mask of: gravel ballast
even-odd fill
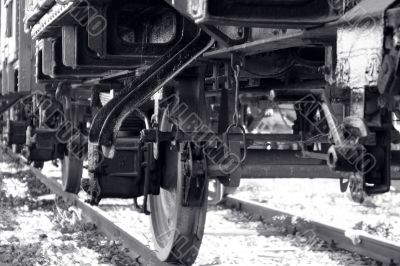
[[[320,221],[346,229],[353,230],[361,230],[373,235],[383,237],[396,243],[400,243],[400,188],[396,182],[390,192],[385,194],[368,197],[363,204],[356,203],[351,200],[349,194],[340,192],[338,180],[308,179],[270,179],[268,180],[243,180],[241,186],[235,195],[240,198],[251,200],[264,204],[266,206],[279,209],[293,214],[306,219],[312,219]]]
[[[108,239],[98,232],[95,225],[82,222],[78,210],[70,206],[53,194],[33,176],[27,167],[23,167],[11,162],[8,157],[2,155],[0,167],[0,265],[95,265],[139,265],[128,254],[128,250],[124,249],[120,243]]]
[[[14,265],[137,265],[136,261],[128,256],[128,251],[117,242],[109,240],[97,231],[95,226],[81,222],[79,211],[58,199],[32,177],[27,168],[18,169],[11,162],[3,163],[0,166],[2,186],[2,201],[8,202],[12,193],[13,203],[6,204],[1,210],[3,216],[8,218],[2,219],[0,243],[0,262]],[[288,232],[285,228],[268,224],[242,213],[217,206],[209,208],[203,242],[196,265],[333,265],[377,265],[376,262],[345,251],[333,249],[317,238]],[[139,213],[133,207],[132,200],[104,199],[96,209],[150,248],[152,248],[149,217]],[[60,181],[60,169],[48,163],[43,170],[44,174]],[[79,196],[83,201],[88,196],[82,191]]]

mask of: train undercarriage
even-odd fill
[[[2,142],[40,169],[46,161],[61,162],[63,189],[76,194],[83,188],[90,196],[90,204],[98,204],[104,198],[132,198],[139,209],[151,217],[155,249],[160,260],[187,265],[193,264],[201,244],[208,204],[218,202],[238,187],[242,178],[336,178],[343,193],[348,190],[354,201],[362,202],[366,196],[388,192],[393,179],[399,178],[400,152],[398,148],[400,124],[399,58],[400,52],[400,2],[393,0],[281,0],[176,0],[114,0],[110,1],[62,0],[31,1],[9,0],[1,3],[1,92]],[[91,179],[81,180],[83,169],[86,163]],[[136,200],[141,197],[140,207]]]

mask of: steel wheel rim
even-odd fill
[[[162,260],[167,260],[173,247],[174,240],[178,232],[176,230],[178,223],[178,216],[177,214],[181,212],[181,205],[177,203],[181,194],[177,187],[178,183],[180,183],[180,169],[181,165],[180,160],[180,154],[177,152],[173,152],[175,160],[176,172],[175,178],[169,177],[170,186],[166,189],[162,188],[160,190],[160,195],[150,197],[150,208],[152,213],[151,218],[154,244],[157,251],[161,250],[164,252],[157,252],[157,256]],[[167,156],[170,160],[172,156]]]
[[[83,165],[83,160],[78,159],[72,156],[65,155],[62,161],[61,171],[62,175],[62,187],[64,191],[72,193],[78,193],[80,189],[80,183],[82,175]]]

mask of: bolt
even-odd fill
[[[280,31],[280,30],[275,29],[273,30],[272,31],[273,35],[279,35]]]
[[[321,71],[319,72],[325,75],[330,75],[331,73],[331,69],[327,66],[322,66],[321,68],[320,66],[318,70]]]
[[[242,27],[238,27],[237,29],[237,33],[238,37],[242,38],[244,34],[244,28]]]
[[[363,98],[363,94],[359,92],[353,92],[352,95],[352,101],[355,102],[360,102]]]
[[[379,97],[378,98],[378,106],[383,107],[385,107],[387,104],[387,99],[385,97],[381,96]]]
[[[395,31],[393,37],[393,44],[395,47],[399,47],[400,45],[400,27],[398,27]]]
[[[200,5],[199,0],[192,0],[191,2],[190,9],[193,15],[196,16],[198,14]]]

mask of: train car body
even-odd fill
[[[67,192],[76,193],[80,190],[83,164],[87,160],[91,179],[82,181],[82,187],[90,194],[91,204],[98,204],[102,198],[134,198],[143,197],[143,205],[136,206],[151,217],[155,249],[160,260],[186,265],[193,264],[201,244],[208,202],[216,203],[239,186],[241,178],[338,178],[342,192],[348,190],[355,201],[362,202],[366,195],[380,194],[389,191],[392,178],[397,178],[398,152],[395,145],[400,141],[397,119],[400,114],[399,68],[400,28],[400,2],[393,0],[220,0],[114,0],[104,1],[74,0],[8,0],[1,2],[0,48],[1,88],[0,110],[3,117],[3,141],[40,168],[45,161],[61,160],[63,187]]]

